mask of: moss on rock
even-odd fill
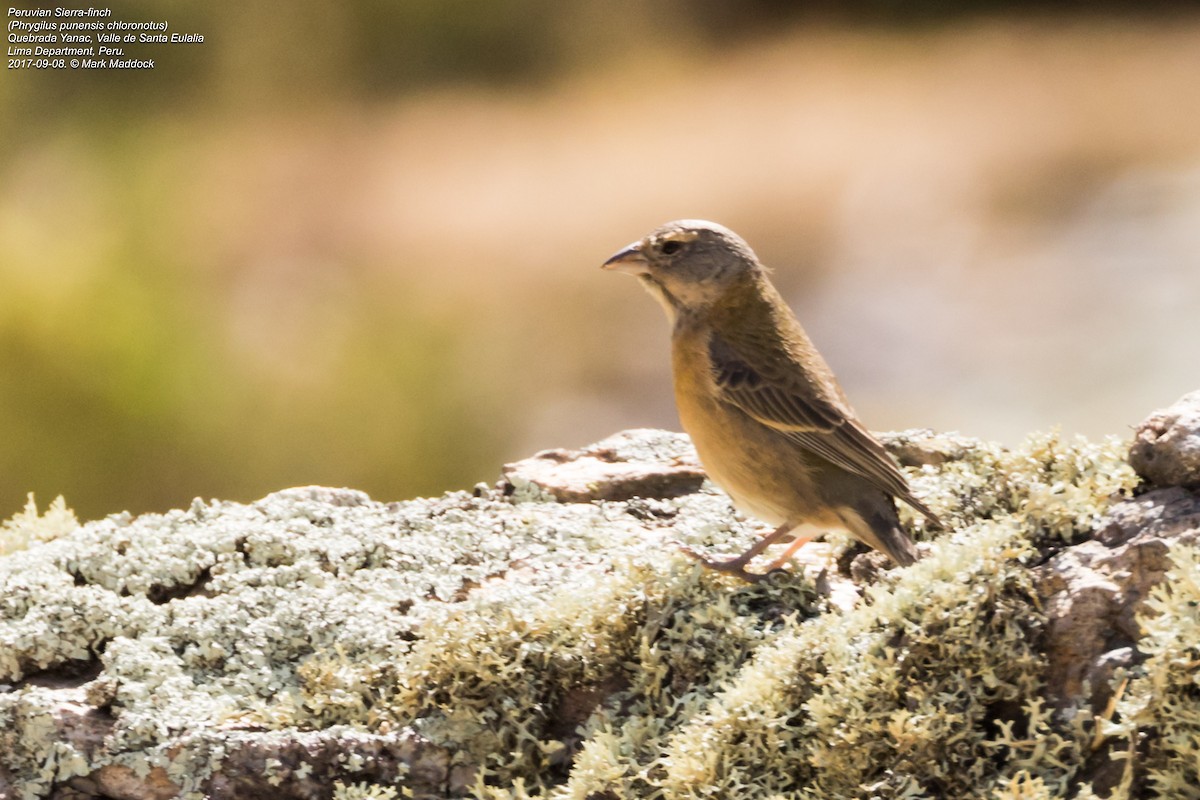
[[[1087,796],[1097,726],[1089,716],[1058,713],[1048,697],[1045,612],[1033,566],[1089,538],[1112,502],[1137,484],[1121,445],[1038,435],[1014,450],[959,437],[912,432],[888,437],[920,495],[948,522],[948,532],[928,532],[905,511],[925,554],[912,568],[879,571],[875,555],[859,554],[847,578],[828,560],[751,585],[701,570],[673,544],[739,551],[759,530],[711,489],[621,501],[560,502],[529,484],[386,505],[349,490],[295,489],[247,505],[197,502],[186,511],[102,520],[0,560],[0,682],[0,778],[26,798],[43,798],[64,783],[99,795],[132,775],[186,797],[233,797],[264,790],[279,798],[312,796],[314,785],[341,796],[612,798],[1039,798]],[[1181,731],[1194,716],[1183,701],[1182,644],[1148,621],[1145,673],[1129,683],[1106,735],[1149,738],[1163,708],[1177,710]],[[680,459],[678,435],[644,432],[608,450],[649,464]],[[1190,575],[1186,559],[1154,602],[1158,621],[1182,612]],[[1145,774],[1164,777],[1178,754],[1164,738],[1161,760],[1149,755]]]

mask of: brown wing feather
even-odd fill
[[[936,524],[940,524],[933,512],[913,496],[905,478],[884,448],[838,401],[799,383],[793,376],[802,372],[798,365],[769,370],[753,365],[717,333],[710,338],[709,348],[715,380],[722,397],[761,423],[775,429],[799,445],[838,467],[863,477],[878,488],[908,503]]]

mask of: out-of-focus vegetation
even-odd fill
[[[388,499],[435,492],[495,476],[499,463],[546,446],[579,444],[631,425],[675,426],[667,379],[666,340],[657,308],[632,285],[594,269],[611,250],[673,216],[712,216],[742,231],[766,258],[872,427],[927,425],[1003,437],[1057,422],[1093,433],[1112,431],[1196,385],[1179,343],[1196,339],[1200,201],[1200,18],[1167,6],[1109,4],[1104,15],[999,4],[865,3],[852,14],[829,2],[798,13],[783,2],[376,2],[312,5],[128,2],[112,8],[123,19],[169,19],[173,30],[203,32],[205,44],[160,49],[153,72],[7,71],[0,90],[0,518],[16,513],[32,490],[44,501],[61,493],[82,516],[180,506],[196,495],[247,499],[300,482],[351,485]]]

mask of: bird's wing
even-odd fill
[[[804,383],[803,370],[788,361],[775,368],[754,365],[716,332],[708,343],[713,376],[722,398],[763,424],[778,431],[801,446],[840,468],[863,477],[878,488],[907,502],[935,522],[937,517],[913,496],[905,478],[884,448],[841,403],[820,390],[816,382]]]

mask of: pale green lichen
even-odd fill
[[[1054,800],[1062,795],[1053,791],[1042,778],[1032,775],[1028,771],[1021,770],[1009,780],[1001,782],[994,790],[989,800]]]
[[[334,785],[333,800],[393,800],[407,795],[401,795],[396,788],[362,783],[345,784],[339,781]]]
[[[990,524],[956,534],[890,585],[871,589],[870,601],[844,614],[833,611],[811,619],[788,616],[779,634],[761,643],[750,659],[703,694],[677,698],[687,714],[645,736],[625,731],[625,720],[608,712],[591,721],[601,735],[588,742],[567,783],[551,792],[553,797],[572,798],[607,792],[614,796],[689,798],[758,798],[774,794],[807,798],[939,796],[956,797],[981,796],[1027,769],[1061,787],[1070,776],[1062,765],[1078,758],[1077,736],[1055,727],[1040,701],[1042,663],[1036,649],[1038,625],[1029,578],[1019,559],[1028,552],[1017,526]],[[644,704],[642,727],[659,721],[654,704]],[[1024,740],[1039,740],[1035,749]]]
[[[0,556],[27,548],[32,544],[49,541],[73,531],[79,524],[72,510],[67,507],[64,499],[61,495],[51,502],[44,514],[39,515],[33,492],[27,495],[27,502],[23,510],[0,524]]]
[[[1200,664],[1200,549],[1193,545],[1177,544],[1169,549],[1173,564],[1164,581],[1152,589],[1140,621],[1143,635],[1137,646],[1147,659],[1120,682],[1129,681],[1116,706],[1116,716],[1103,733],[1128,743],[1122,754],[1126,768],[1122,781],[1109,796],[1113,800],[1127,800],[1132,797],[1190,800],[1200,799],[1200,692],[1197,681]],[[1144,796],[1132,790],[1142,784],[1150,790]]]
[[[76,748],[57,739],[57,727],[53,715],[57,699],[50,690],[40,687],[28,687],[11,701],[0,704],[0,752],[4,753],[5,761],[28,765],[22,782],[18,787],[22,800],[36,800],[42,797],[54,783],[91,772],[91,768],[86,755]]]
[[[1013,515],[1030,536],[1033,543],[1069,542],[1092,531],[1112,499],[1129,493],[1139,481],[1126,459],[1129,444],[1113,436],[1096,443],[1078,436],[1066,441],[1058,432],[1031,435],[1021,446],[1011,451],[989,443],[970,441],[955,453],[956,457],[935,468],[925,467],[910,472],[910,483],[951,529],[977,521]],[[919,524],[921,516],[901,504],[902,518]]]
[[[145,771],[159,766],[194,798],[239,741],[311,731],[416,732],[449,755],[479,797],[804,798],[949,796],[997,799],[1062,797],[1083,760],[1085,732],[1055,720],[1043,702],[1041,620],[1026,563],[1039,549],[1077,540],[1089,533],[1114,495],[1135,485],[1118,444],[1065,441],[1051,433],[1012,451],[972,441],[939,466],[908,470],[918,493],[941,515],[951,532],[931,531],[902,511],[931,550],[916,566],[887,572],[848,612],[829,606],[808,577],[784,576],[752,586],[703,571],[671,543],[735,552],[750,543],[759,527],[732,513],[725,496],[709,491],[668,499],[558,504],[546,497],[455,494],[387,506],[348,490],[292,489],[251,505],[196,502],[186,512],[106,519],[0,560],[0,682],[94,658],[104,670],[88,692],[114,716],[113,732],[85,766],[74,752],[57,754],[45,719],[53,694],[28,684],[0,696],[0,763],[27,783],[30,798],[45,797],[61,768],[74,775],[110,762]],[[665,437],[660,451],[645,443],[646,452],[667,461],[679,437]],[[279,768],[270,774],[285,783],[297,777]],[[371,765],[345,762],[347,776]]]

